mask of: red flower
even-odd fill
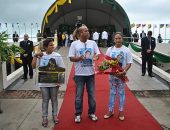
[[[119,75],[119,72],[123,72],[124,71],[120,66],[117,58],[114,59],[106,55],[105,56],[105,60],[100,63],[97,67],[98,68],[96,73],[99,74],[110,74],[115,76],[119,78],[125,82],[129,80],[128,79],[127,76],[123,75]]]

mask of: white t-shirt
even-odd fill
[[[65,68],[65,67],[62,57],[59,53],[53,52],[52,53],[48,55],[48,54],[45,53],[47,52],[43,52],[43,56],[42,57],[37,59],[37,65],[38,67],[47,66],[49,62],[49,61],[51,58],[55,59],[57,66],[64,68]],[[40,87],[56,87],[57,83],[56,84],[54,83],[38,83],[37,85]]]
[[[106,39],[107,41],[108,37],[108,33],[105,31],[103,31],[102,34],[102,39]]]
[[[117,48],[115,46],[113,47],[109,47],[107,50],[106,55],[111,57],[114,58],[118,58],[119,64],[121,68],[122,66],[123,70],[128,63],[133,63],[133,60],[132,55],[129,49],[130,48],[128,48],[123,45],[121,46],[123,47]]]
[[[83,55],[84,55],[85,59],[83,61],[79,61],[74,63],[75,69],[75,75],[79,75],[86,76],[93,75],[94,73],[94,65],[93,56],[96,54],[100,54],[100,52],[95,41],[89,40],[88,40],[84,43],[79,40],[72,42],[69,52],[69,57],[79,57]]]
[[[93,35],[93,40],[98,40],[99,38],[99,33],[98,32],[94,32]]]

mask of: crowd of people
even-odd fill
[[[83,110],[83,101],[84,87],[86,87],[88,95],[88,106],[89,104],[88,114],[89,118],[93,121],[97,121],[98,119],[97,115],[95,114],[96,110],[95,91],[95,77],[94,62],[100,58],[99,44],[100,44],[99,40],[100,34],[95,30],[92,36],[92,40],[90,40],[90,34],[87,25],[83,25],[78,28],[76,28],[73,34],[68,35],[66,32],[62,33],[57,33],[58,41],[58,46],[69,46],[69,52],[68,56],[70,61],[74,63],[75,70],[74,79],[76,89],[75,92],[76,93],[75,100],[75,123],[80,123]],[[26,51],[22,55],[21,53],[21,58],[23,66],[24,74],[23,79],[27,82],[28,71],[31,80],[33,77],[33,69],[37,67],[46,66],[52,57],[53,58],[57,66],[65,68],[63,60],[60,54],[54,51],[54,40],[51,38],[47,38],[47,34],[44,34],[40,41],[39,37],[36,39],[39,40],[39,51],[33,54],[34,47],[33,46],[33,42],[29,40],[28,34],[24,34],[24,40],[20,42],[20,47]],[[57,93],[61,84],[57,83],[53,84],[47,83],[38,84],[42,93],[42,116],[43,120],[42,122],[42,126],[47,127],[48,125],[48,108],[49,100],[53,101],[52,102],[52,110],[53,120],[55,124],[59,123],[59,119],[57,118],[58,104]],[[106,52],[106,55],[114,59],[119,57],[119,62],[121,63],[121,67],[123,71],[118,73],[118,75],[125,75],[130,68],[133,61],[132,55],[129,48],[125,47],[122,43],[123,43],[123,37],[120,32],[116,32],[112,37],[114,44],[110,45]],[[125,83],[118,77],[114,75],[110,74],[108,79],[110,83],[110,97],[108,103],[108,112],[104,115],[104,119],[111,118],[114,114],[114,107],[116,95],[117,93],[119,97],[119,120],[125,120],[124,108],[125,98]],[[145,76],[146,70],[146,62],[148,65],[148,74],[150,77],[154,77],[152,70],[152,62],[153,52],[156,46],[156,40],[152,36],[152,31],[148,31],[147,35],[143,31],[140,35],[141,40],[142,56],[142,76]],[[101,39],[102,47],[107,47],[108,34],[105,29],[101,34]],[[138,36],[137,31],[134,36],[138,39],[139,35]]]

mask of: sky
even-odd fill
[[[32,32],[35,36],[37,29],[40,29],[41,25],[44,15],[48,9],[55,1],[56,0],[0,0],[0,13],[1,11],[0,20],[1,26],[0,31],[4,30],[5,28],[5,23],[8,23],[8,32],[11,33],[12,27],[11,27],[13,22],[14,24],[14,30],[19,30],[16,32],[20,31],[20,35],[22,35],[25,31],[24,24],[25,22],[26,28],[26,32]],[[116,0],[123,8],[129,17],[130,23],[141,24],[155,24],[159,27],[159,24],[170,24],[170,19],[169,15],[170,9],[170,0],[147,0],[147,2],[143,2],[140,0]],[[166,28],[166,38],[170,38],[170,28]],[[160,31],[160,34],[161,32],[163,39],[165,36],[165,30],[163,27]],[[154,29],[155,33],[156,38],[159,31],[158,27]],[[31,23],[33,23],[32,27],[34,28],[30,31]],[[138,32],[140,33],[142,29],[138,27]],[[146,26],[145,28],[143,28],[145,32],[148,31]],[[132,28],[132,32],[133,32],[137,29],[136,28]],[[16,24],[19,23],[19,25]]]

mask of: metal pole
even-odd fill
[[[166,24],[165,26],[165,44],[166,42]]]
[[[37,27],[37,32],[38,30],[38,23],[36,23]]]
[[[26,35],[26,26],[24,22],[24,25],[25,33]]]
[[[32,27],[33,23],[31,23],[31,41],[32,39]]]

